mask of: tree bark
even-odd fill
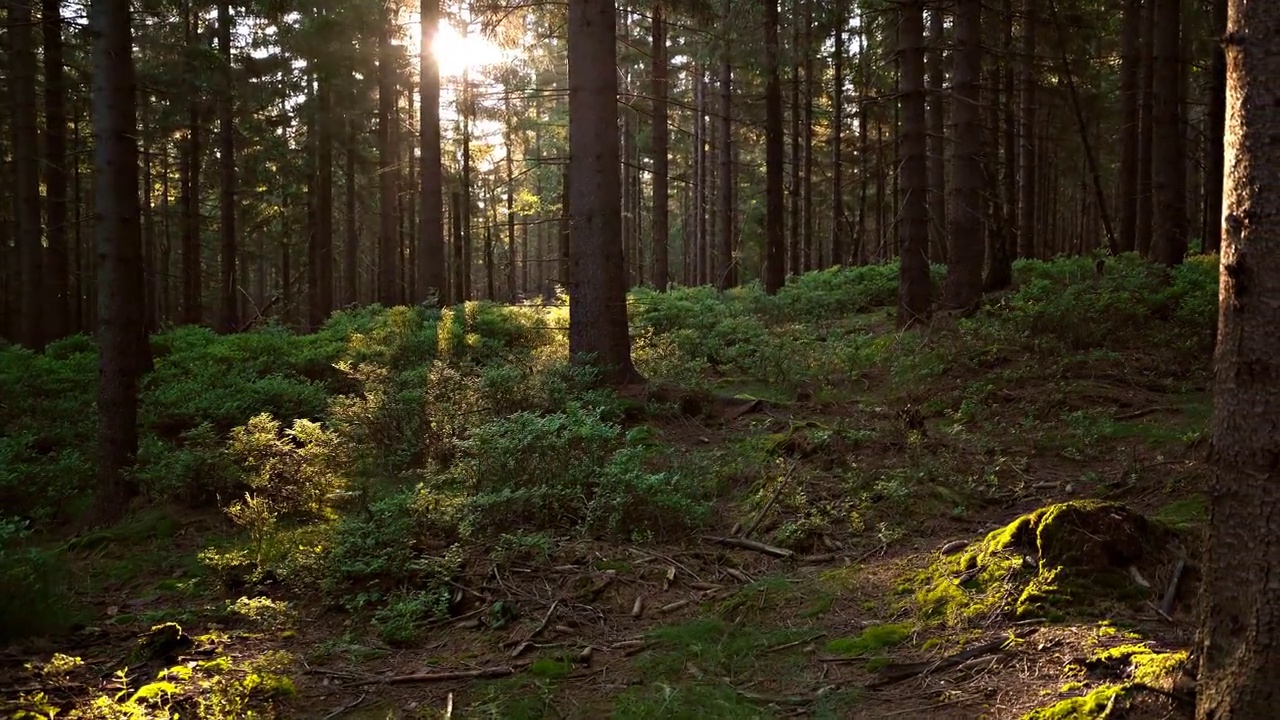
[[[68,183],[66,143],[67,120],[65,107],[67,90],[64,78],[61,0],[42,0],[42,15],[44,70],[46,228],[47,257],[45,332],[48,339],[58,339],[68,334],[70,327],[69,268],[67,222],[67,197]]]
[[[814,128],[815,124],[814,101],[817,89],[815,66],[813,58],[813,0],[804,0],[804,60],[805,90],[804,107],[805,117],[804,140],[803,201],[803,228],[801,257],[802,267],[801,272],[817,268],[814,238],[814,204],[813,189],[814,167]]]
[[[711,281],[722,290],[735,286],[735,265],[733,235],[732,172],[732,97],[731,93],[732,69],[728,48],[725,47],[720,67],[719,89],[720,93],[718,144],[719,142],[718,197],[719,219],[719,249],[713,254],[718,260],[713,266],[715,274]],[[726,1],[725,11],[730,11]]]
[[[1020,73],[1021,78],[1020,155],[1018,245],[1018,256],[1025,258],[1036,258],[1038,245],[1036,234],[1037,211],[1036,132],[1036,87],[1038,83],[1035,58],[1037,41],[1037,10],[1038,0],[1023,0],[1024,14],[1021,49],[1022,53]]]
[[[978,84],[982,61],[981,32],[981,0],[958,0],[956,5],[953,83],[952,132],[954,147],[948,215],[949,252],[945,291],[945,304],[953,308],[971,308],[981,298],[985,226],[983,209],[984,175],[982,164],[983,148],[983,127]]]
[[[784,285],[786,273],[786,251],[785,244],[783,179],[784,174],[783,123],[782,97],[779,66],[779,13],[778,0],[764,0],[765,28],[765,62],[766,84],[765,92],[766,194],[766,248],[764,268],[764,288],[767,293],[776,294]]]
[[[1149,256],[1152,248],[1153,216],[1154,197],[1153,190],[1153,88],[1155,80],[1154,52],[1155,30],[1155,8],[1157,0],[1144,0],[1144,8],[1140,54],[1141,71],[1138,166],[1137,188],[1138,192],[1135,238],[1135,251],[1145,257]]]
[[[1154,259],[1169,267],[1183,262],[1188,246],[1185,185],[1184,138],[1181,123],[1181,94],[1179,65],[1181,61],[1181,37],[1180,28],[1181,0],[1155,0],[1156,8],[1154,62],[1161,70],[1156,73],[1152,94],[1153,148],[1159,148],[1159,152],[1154,153],[1152,170],[1154,203],[1152,248]]]
[[[571,274],[569,349],[574,360],[588,362],[600,370],[602,382],[615,386],[641,380],[631,361],[624,273],[619,235],[621,202],[617,137],[616,8],[613,0],[570,0],[568,26],[569,125],[570,157],[568,178],[573,240]]]
[[[1142,0],[1125,0],[1123,15],[1121,43],[1120,89],[1121,111],[1121,147],[1118,184],[1119,214],[1119,247],[1122,252],[1132,251],[1136,245],[1137,210],[1139,190],[1138,185],[1138,152],[1140,140],[1139,107],[1140,92],[1138,86],[1141,63],[1139,51],[1142,19]]]
[[[194,51],[198,29],[198,14],[188,0],[185,9],[184,39],[187,47],[186,68],[186,89],[188,96],[187,140],[184,149],[182,175],[183,193],[182,204],[184,220],[182,230],[183,322],[187,324],[200,324],[203,319],[203,270],[201,252],[201,231],[200,182],[202,151],[201,144],[202,121],[199,100],[202,90],[197,79],[198,68]]]
[[[1220,246],[1223,192],[1223,163],[1224,149],[1223,138],[1225,122],[1226,96],[1226,59],[1224,49],[1215,43],[1211,69],[1207,131],[1205,183],[1206,207],[1203,224],[1204,252],[1218,252]],[[1227,0],[1211,0],[1211,29],[1214,37],[1223,36],[1227,25]]]
[[[385,308],[400,304],[398,288],[398,258],[397,227],[395,210],[396,196],[396,174],[392,171],[396,161],[393,146],[393,119],[396,103],[395,76],[395,49],[391,42],[391,17],[379,18],[377,42],[378,60],[377,80],[378,88],[378,127],[379,231],[378,300]]]
[[[653,120],[652,139],[654,162],[653,187],[653,219],[652,233],[653,283],[658,292],[665,292],[670,284],[669,271],[669,156],[667,40],[662,2],[654,4],[652,24],[652,61],[651,70],[653,101]]]
[[[324,324],[333,310],[333,185],[334,145],[333,130],[334,117],[332,80],[329,76],[327,67],[322,66],[318,73],[317,84],[317,184],[315,238],[316,285],[312,293],[310,325],[317,328]]]
[[[420,136],[422,169],[421,176],[421,216],[419,226],[418,270],[417,275],[418,282],[417,301],[426,301],[434,294],[438,302],[445,302],[445,244],[443,224],[443,179],[440,116],[440,81],[438,61],[433,53],[439,18],[439,0],[423,0],[421,18],[420,97]]]
[[[791,0],[792,27],[791,42],[790,121],[789,186],[788,190],[789,204],[788,255],[787,274],[796,275],[802,272],[801,254],[802,246],[800,233],[801,227],[800,163],[801,159],[801,63],[800,58],[802,50],[799,18],[802,0]]]
[[[829,266],[844,265],[847,261],[847,250],[843,229],[845,214],[843,186],[843,145],[842,140],[845,79],[843,70],[845,50],[845,15],[841,5],[836,3],[836,13],[833,37],[832,67],[833,79],[832,93],[831,144],[832,157],[830,255]]]
[[[1208,529],[1200,597],[1199,677],[1196,717],[1202,720],[1273,717],[1280,700],[1280,586],[1275,579],[1275,563],[1280,554],[1280,486],[1275,471],[1280,460],[1275,439],[1280,420],[1280,320],[1280,206],[1276,194],[1274,168],[1280,166],[1280,61],[1280,4],[1250,0],[1231,0],[1225,43],[1227,68],[1224,218],[1221,260],[1221,298],[1215,371]]]
[[[93,71],[92,92],[93,103],[96,234],[98,262],[98,327],[99,357],[97,485],[92,513],[99,522],[107,523],[121,518],[139,487],[129,474],[138,450],[138,380],[149,361],[143,318],[143,290],[135,104],[137,85],[133,62],[129,3],[125,0],[93,0],[89,11]]]
[[[237,293],[236,174],[234,111],[234,84],[231,55],[232,18],[228,0],[219,0],[217,7],[219,63],[219,90],[217,98],[220,193],[220,233],[219,331],[226,333],[234,332],[238,328]]]
[[[12,109],[14,201],[16,241],[20,267],[20,336],[23,344],[32,349],[42,348],[46,341],[44,311],[44,255],[41,222],[39,134],[37,122],[38,106],[36,85],[37,75],[37,60],[33,29],[32,0],[9,0],[9,44]]]
[[[935,261],[947,262],[947,227],[946,161],[947,139],[945,132],[946,106],[944,89],[945,77],[944,54],[944,20],[942,7],[934,7],[929,12],[928,41],[930,49],[927,58],[927,96],[929,100],[927,108],[927,124],[929,156],[928,175],[929,182],[930,242],[930,258]]]
[[[930,279],[926,250],[928,242],[927,149],[926,135],[923,2],[919,0],[903,0],[899,5],[900,96],[903,112],[901,143],[901,166],[903,201],[903,217],[899,226],[901,255],[897,315],[897,325],[903,329],[924,320],[929,311]]]

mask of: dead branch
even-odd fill
[[[1012,639],[1022,639],[1036,633],[1040,628],[1030,627],[1018,631],[1011,637],[1003,637],[938,660],[891,665],[883,669],[877,679],[867,687],[883,687],[916,677],[955,667],[975,658],[1004,650]]]
[[[515,673],[515,668],[508,666],[497,666],[475,670],[413,674],[363,680],[353,684],[359,685],[374,684],[397,684],[443,682],[458,680],[499,678],[511,676]]]
[[[1160,604],[1160,611],[1167,617],[1171,616],[1177,593],[1178,587],[1186,565],[1185,559],[1179,558],[1177,561],[1168,586]]]
[[[789,558],[794,556],[794,551],[769,545],[743,538],[712,536],[703,536],[704,540],[717,544],[750,550],[780,558]]]

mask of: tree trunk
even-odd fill
[[[379,235],[378,300],[385,308],[399,305],[397,228],[395,211],[396,193],[396,174],[392,171],[397,159],[392,148],[394,118],[396,102],[395,77],[395,49],[391,42],[391,18],[379,18],[377,42],[378,56],[378,123]]]
[[[43,0],[42,11],[44,70],[46,225],[47,254],[45,331],[47,339],[58,339],[68,334],[70,326],[69,270],[67,220],[67,195],[68,183],[66,143],[67,120],[65,106],[67,89],[64,81],[61,0]]]
[[[949,252],[945,291],[945,304],[953,308],[971,308],[981,297],[985,226],[982,202],[984,190],[983,153],[983,133],[978,82],[982,64],[981,29],[981,0],[958,0],[956,7],[953,83],[952,132],[954,151],[948,215]]]
[[[472,298],[473,249],[472,226],[472,187],[471,121],[474,109],[469,80],[469,73],[464,69],[462,80],[461,99],[462,148],[460,225],[462,233],[462,244],[461,303]]]
[[[315,239],[316,282],[311,301],[310,326],[317,328],[323,325],[333,310],[333,174],[334,154],[333,124],[334,120],[332,79],[328,75],[327,68],[318,72],[317,85],[317,183]]]
[[[149,334],[156,332],[155,292],[156,274],[154,251],[154,216],[151,189],[153,185],[151,154],[152,131],[150,119],[147,114],[149,93],[143,92],[137,102],[139,129],[141,176],[141,197],[140,214],[142,245],[143,292],[144,300],[143,316],[145,330]]]
[[[198,68],[193,49],[196,45],[198,14],[188,1],[185,10],[184,40],[188,49],[186,66],[188,101],[187,141],[184,148],[182,175],[183,192],[182,263],[183,287],[182,317],[185,324],[201,324],[203,317],[203,280],[201,250],[201,238],[200,177],[202,153],[201,142],[202,123],[199,100],[202,90],[197,79]]]
[[[801,257],[802,267],[801,272],[816,268],[814,241],[814,204],[813,189],[814,167],[814,129],[815,123],[814,102],[817,86],[813,55],[813,20],[812,13],[814,0],[804,0],[804,62],[805,88],[804,109],[805,113],[803,175],[803,228]]]
[[[631,363],[624,274],[619,238],[621,202],[617,137],[616,10],[613,0],[570,0],[568,24],[569,124],[570,151],[569,178],[574,247],[571,260],[570,353],[575,360],[588,362],[601,370],[603,383],[621,385],[641,379]]]
[[[346,120],[344,183],[344,207],[345,237],[343,267],[343,290],[341,303],[344,308],[349,308],[359,303],[359,237],[356,219],[356,199],[357,139],[356,120],[348,116]]]
[[[493,227],[493,223],[487,221],[485,224],[484,247],[485,285],[485,299],[492,301],[496,300],[495,263],[493,237],[492,238]]]
[[[1009,287],[1012,283],[1012,263],[1016,254],[1017,192],[1017,118],[1014,108],[1015,102],[1013,71],[1012,0],[1002,0],[1000,14],[1004,17],[1001,26],[1001,48],[1003,57],[998,60],[1002,68],[1002,86],[996,116],[1002,127],[1000,135],[1002,160],[1000,169],[1001,195],[999,203],[1002,207],[1003,228],[1000,236],[992,249],[983,283],[983,291],[992,292]]]
[[[659,0],[654,6],[652,24],[652,67],[653,121],[652,138],[654,165],[653,181],[652,274],[654,286],[659,292],[665,292],[669,285],[669,199],[669,159],[667,39],[662,4]]]
[[[728,48],[724,48],[720,70],[720,98],[718,143],[719,141],[718,197],[719,219],[719,248],[716,256],[714,284],[722,290],[735,286],[735,263],[733,241],[732,168],[732,150],[731,93],[732,71]],[[726,13],[730,8],[726,2]]]
[[[149,361],[143,318],[143,291],[135,103],[137,87],[133,62],[129,3],[125,0],[93,0],[89,12],[93,72],[92,95],[93,101],[96,238],[98,261],[98,328],[99,356],[97,484],[93,512],[97,521],[107,523],[122,517],[139,488],[129,472],[138,450],[138,380]]]
[[[421,115],[420,120],[421,170],[421,215],[419,227],[418,269],[417,276],[419,287],[416,298],[420,301],[427,301],[433,293],[442,304],[445,300],[445,243],[443,229],[443,179],[440,120],[440,82],[438,62],[433,52],[439,17],[439,0],[423,0],[421,18],[421,45],[420,72],[421,80],[420,97]]]
[[[930,242],[930,259],[944,263],[947,258],[947,227],[946,162],[947,138],[945,132],[945,110],[946,106],[944,88],[945,78],[944,55],[944,20],[942,7],[935,7],[929,11],[929,51],[928,56],[927,95],[929,99],[927,110],[927,124],[929,156],[928,175],[929,184]]]
[[[1153,148],[1159,148],[1160,152],[1154,153],[1152,170],[1154,203],[1152,248],[1154,259],[1170,267],[1182,262],[1188,248],[1185,184],[1184,137],[1181,125],[1181,94],[1179,66],[1181,59],[1181,39],[1180,28],[1181,0],[1156,0],[1154,63],[1163,70],[1156,73],[1152,94]]]
[[[1142,0],[1125,0],[1121,40],[1120,92],[1121,108],[1121,148],[1118,183],[1119,215],[1119,247],[1122,252],[1132,251],[1136,244],[1137,210],[1139,190],[1138,185],[1138,150],[1140,141],[1139,104],[1140,95],[1138,85],[1141,62],[1139,51],[1142,17]]]
[[[573,277],[571,264],[572,210],[571,180],[570,165],[566,163],[562,173],[562,211],[560,219],[558,253],[558,281],[566,290],[570,290]]]
[[[220,233],[219,331],[227,333],[233,332],[238,328],[237,287],[236,184],[234,109],[234,80],[232,72],[231,50],[232,22],[229,0],[219,0],[217,7],[218,26],[219,74],[220,81],[217,102],[219,151],[220,203]]]
[[[450,304],[462,304],[466,299],[464,294],[465,282],[463,276],[467,271],[464,261],[465,254],[463,248],[464,236],[462,226],[462,193],[454,190],[451,194],[451,216],[453,245],[452,256],[452,275],[449,292]]]
[[[899,4],[900,95],[903,112],[901,143],[901,167],[903,199],[903,217],[899,226],[901,255],[897,315],[897,327],[907,327],[922,321],[929,312],[930,280],[926,250],[928,242],[927,155],[928,151],[926,135],[923,2],[919,0],[904,0]]]
[[[784,166],[782,94],[779,73],[779,15],[778,0],[765,0],[765,65],[766,79],[765,98],[766,188],[766,249],[764,267],[764,288],[767,293],[775,294],[784,286],[786,272],[786,255],[784,225],[784,201],[783,188]]]
[[[831,132],[832,171],[831,190],[830,266],[845,265],[847,252],[843,230],[845,211],[843,189],[842,135],[843,125],[843,107],[845,83],[844,72],[845,18],[842,6],[836,2],[836,14],[833,38],[832,69],[833,74]]]
[[[799,19],[801,15],[800,8],[802,0],[792,0],[791,5],[792,24],[791,47],[790,119],[789,189],[788,187],[789,206],[788,256],[787,274],[796,275],[802,272],[801,254],[802,246],[800,233],[801,229],[800,175],[801,145],[801,66],[800,55],[802,51]]]
[[[1269,2],[1232,0],[1225,40],[1227,71],[1224,219],[1221,260],[1221,295],[1210,462],[1209,517],[1200,599],[1199,674],[1196,717],[1202,720],[1273,717],[1280,698],[1280,586],[1274,581],[1274,560],[1280,553],[1280,485],[1277,481],[1276,427],[1280,420],[1280,339],[1275,330],[1280,324],[1280,211],[1274,185],[1274,170],[1280,162],[1280,53],[1280,5]]]
[[[1154,66],[1155,10],[1156,0],[1144,0],[1144,10],[1140,53],[1141,73],[1138,166],[1137,188],[1138,192],[1135,236],[1135,251],[1145,257],[1149,256],[1152,248],[1153,216],[1154,199],[1153,194],[1153,89],[1156,75]]]
[[[1037,0],[1023,0],[1024,14],[1021,48],[1021,64],[1020,155],[1018,245],[1018,256],[1025,258],[1036,258],[1038,245],[1036,235],[1037,201],[1036,132],[1036,87],[1038,83],[1035,58],[1037,39]]]
[[[1224,49],[1215,43],[1211,70],[1206,140],[1205,186],[1206,206],[1203,224],[1205,252],[1217,252],[1220,246],[1223,190],[1223,160],[1224,152],[1223,137],[1225,122],[1226,94],[1226,61]],[[1227,23],[1227,0],[1211,0],[1211,28],[1213,37],[1220,37],[1225,31]]]
[[[38,106],[36,86],[37,60],[33,29],[32,0],[9,0],[9,47],[11,80],[14,182],[14,198],[16,242],[20,266],[20,338],[27,347],[40,349],[47,341],[43,306],[45,302],[43,270],[44,264],[41,221],[39,136],[37,122]]]

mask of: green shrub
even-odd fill
[[[0,517],[0,591],[0,644],[28,636],[45,634],[64,630],[70,625],[69,599],[65,582],[65,571],[56,552],[26,546],[29,531],[25,522],[14,518]]]

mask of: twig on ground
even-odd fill
[[[746,549],[780,558],[789,558],[795,555],[793,551],[742,538],[711,536],[703,536],[704,540],[717,544]]]
[[[825,636],[826,632],[821,632],[808,637],[768,648],[763,652],[768,653],[777,652],[811,642]]]
[[[791,462],[786,471],[775,487],[769,499],[742,535],[743,537],[747,537],[753,534],[760,524],[767,516],[778,499],[782,491],[788,484],[794,472],[798,465],[796,462]]]
[[[508,666],[497,666],[475,670],[413,674],[363,680],[353,684],[359,685],[374,684],[396,684],[441,682],[457,680],[498,678],[512,676],[515,672],[515,668]]]
[[[1152,414],[1163,412],[1177,412],[1179,408],[1172,406],[1154,406],[1151,407],[1116,415],[1111,418],[1116,421],[1125,421],[1137,419]]]
[[[352,710],[360,705],[369,693],[365,692],[358,699],[353,702],[338,708],[325,716],[325,720],[329,720],[342,714]]]

